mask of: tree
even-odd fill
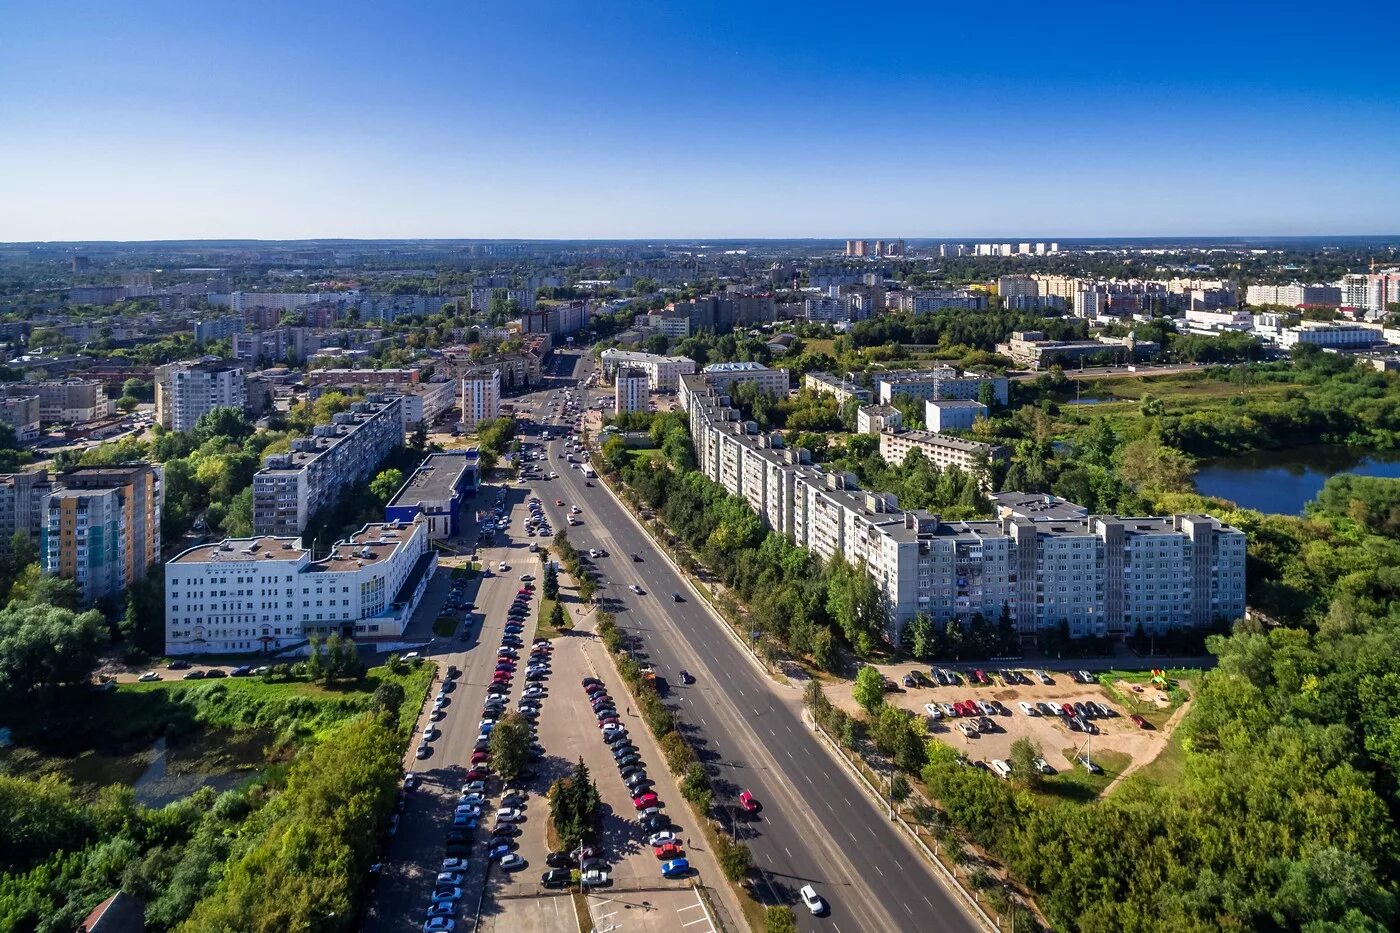
[[[717,836],[717,856],[722,872],[728,881],[737,883],[743,880],[753,866],[752,852],[747,845],[735,841],[722,833]]]
[[[95,610],[81,613],[51,605],[19,606],[13,603],[0,612],[0,702],[0,706],[12,710],[27,708],[41,709],[44,702],[60,690],[86,685],[108,640],[107,626],[101,614]]]
[[[830,628],[825,625],[817,628],[812,638],[811,652],[813,663],[822,670],[830,672],[834,671],[837,660],[833,634]]]
[[[397,717],[400,708],[405,698],[405,693],[402,686],[398,682],[390,680],[384,680],[379,683],[371,697],[370,708],[376,712],[387,714],[391,719]]]
[[[562,604],[556,602],[551,611],[548,621],[551,626],[557,631],[565,631],[571,627],[567,613]]]
[[[791,907],[784,905],[767,906],[765,913],[765,933],[797,933],[798,929],[796,917]]]
[[[857,703],[870,714],[875,714],[884,703],[884,677],[875,667],[867,665],[861,668],[856,677],[853,689],[853,696]]]
[[[571,774],[556,781],[549,790],[550,820],[565,850],[574,850],[582,844],[595,841],[598,833],[600,796],[581,757]]]
[[[371,482],[369,488],[372,495],[382,504],[388,503],[395,493],[404,484],[403,472],[395,468],[380,471]]]
[[[139,400],[131,396],[123,396],[118,398],[115,404],[118,410],[124,413],[129,413],[137,408],[139,404]]]
[[[1042,757],[1042,751],[1039,745],[1029,738],[1024,736],[1015,740],[1010,747],[1008,761],[1012,768],[1012,778],[1020,785],[1034,788],[1039,786],[1042,776],[1035,763],[1038,758]]]
[[[541,586],[543,598],[557,600],[559,595],[558,574],[553,561],[546,561]]]
[[[506,780],[514,779],[524,768],[529,759],[532,741],[529,721],[517,713],[510,713],[498,721],[489,738],[492,768]]]

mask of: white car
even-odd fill
[[[159,673],[155,671],[147,671],[140,675],[138,679],[139,682],[155,682],[161,680]]]
[[[935,703],[927,703],[924,708],[929,717],[935,721],[942,718],[942,711]]]
[[[609,876],[607,872],[595,869],[585,872],[581,876],[581,885],[585,887],[598,886],[606,886],[609,882]]]
[[[524,818],[522,813],[519,809],[513,808],[500,808],[496,813],[496,818],[498,822],[516,822],[520,821]]]
[[[634,594],[639,595],[643,595],[644,593],[643,589],[639,585],[635,584],[631,584],[629,588]]]
[[[1029,716],[1034,716],[1039,714],[1032,705],[1027,702],[1023,701],[1018,704],[1019,706],[1024,713]]]
[[[502,560],[498,565],[498,573],[504,573],[508,572],[509,568],[508,564]]]
[[[581,509],[575,505],[570,507],[570,514],[581,514]]]
[[[820,915],[826,908],[825,902],[816,891],[812,885],[806,885],[801,888],[799,894],[804,904],[812,915]]]
[[[959,728],[965,736],[970,738],[979,735],[977,728],[969,722],[959,722]]]
[[[655,834],[648,838],[647,844],[654,847],[676,842],[677,837],[674,832],[664,831]]]

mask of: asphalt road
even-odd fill
[[[837,765],[801,720],[799,696],[771,682],[705,608],[701,600],[656,550],[634,520],[597,481],[588,489],[584,476],[558,457],[564,443],[557,439],[549,444],[550,459],[541,468],[558,472],[558,479],[534,483],[557,531],[567,529],[570,541],[581,550],[599,546],[609,554],[595,562],[607,583],[604,592],[615,605],[619,626],[640,637],[644,653],[671,686],[668,698],[716,780],[716,799],[737,814],[737,794],[746,788],[764,805],[756,820],[728,819],[736,836],[749,843],[762,879],[755,889],[763,901],[796,905],[801,928],[840,931],[971,931],[979,928],[903,835],[886,818],[846,770]],[[802,911],[796,892],[809,883],[832,905],[827,917],[815,918]],[[548,392],[531,394],[539,422],[547,421],[552,406],[542,404]],[[564,513],[574,503],[583,509],[580,526],[567,528]],[[684,668],[697,677],[695,686],[681,686],[677,673]],[[585,359],[576,375],[585,376],[590,365]],[[631,583],[643,588],[645,596],[630,592]],[[671,593],[682,593],[684,602],[672,602]]]

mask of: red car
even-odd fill
[[[531,590],[526,588],[522,588],[517,591],[517,597],[528,598],[531,594]]]
[[[986,676],[982,670],[978,669],[974,669],[973,673],[973,677],[976,682],[980,684],[988,682]]]
[[[493,683],[509,684],[511,680],[511,677],[509,673],[504,671],[499,671],[493,677]]]
[[[469,781],[486,780],[489,774],[487,770],[480,768],[473,768],[466,773],[465,780]]]
[[[489,760],[490,756],[488,752],[474,752],[471,757],[470,761],[473,766],[485,763]]]
[[[557,506],[561,506],[561,507],[565,504],[563,500],[561,499],[556,499],[555,501],[555,505]]]
[[[760,805],[748,790],[743,790],[739,796],[740,804],[744,811],[750,813],[755,813],[760,809]]]
[[[659,803],[659,798],[654,792],[646,792],[633,799],[635,809],[640,810],[655,806]]]
[[[1151,724],[1140,715],[1136,714],[1131,714],[1131,721],[1141,729],[1151,729]]]
[[[1066,717],[1073,718],[1077,715],[1072,705],[1068,703],[1063,703],[1061,706],[1061,710]]]
[[[667,843],[653,848],[657,858],[663,860],[668,860],[683,857],[684,851],[682,847],[676,843]]]

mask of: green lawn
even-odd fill
[[[551,640],[564,634],[564,631],[556,628],[550,624],[549,619],[556,601],[541,597],[538,606],[538,612],[537,637]],[[566,605],[565,614],[567,619],[572,623],[572,617]]]
[[[1179,734],[1172,735],[1166,746],[1154,760],[1135,772],[1134,779],[1139,778],[1160,786],[1174,785],[1183,778],[1185,766],[1185,750]]]
[[[1103,773],[1098,775],[1091,774],[1077,763],[1045,778],[1041,786],[1045,794],[1074,802],[1087,803],[1097,799],[1107,787],[1131,762],[1131,757],[1125,753],[1110,751],[1096,751],[1091,748],[1090,758],[1102,768]],[[1062,750],[1066,759],[1073,762],[1079,746],[1074,746]]]

